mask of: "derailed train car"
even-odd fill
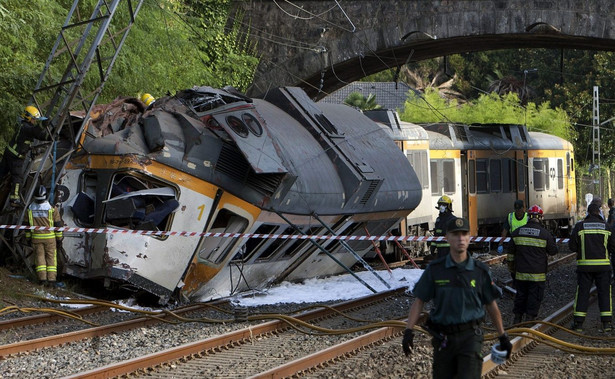
[[[315,104],[298,88],[281,88],[270,91],[265,99],[251,99],[233,90],[196,87],[156,101],[152,107],[144,110],[132,99],[99,109],[98,117],[93,117],[82,138],[80,151],[73,154],[58,184],[68,189],[67,199],[62,205],[66,227],[110,228],[128,230],[279,234],[342,235],[384,234],[419,205],[422,190],[414,170],[384,130],[359,112],[345,105]],[[174,296],[204,300],[226,296],[245,290],[260,289],[283,280],[298,280],[340,273],[371,249],[370,241],[349,241],[353,255],[337,240],[320,241],[318,247],[308,240],[265,238],[258,239],[143,235],[135,233],[64,232],[65,272],[78,278],[103,280],[107,287],[128,286],[154,294],[164,303]]]

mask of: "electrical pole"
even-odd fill
[[[593,134],[592,143],[593,150],[592,159],[592,171],[597,169],[598,173],[598,178],[597,182],[594,178],[594,194],[596,189],[595,184],[598,184],[598,197],[602,198],[601,176],[600,169],[601,165],[600,158],[600,128],[599,99],[599,87],[594,85],[593,90],[593,105],[592,130]],[[596,175],[591,175],[594,177]]]

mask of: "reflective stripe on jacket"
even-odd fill
[[[547,229],[543,227],[537,219],[530,219],[526,225],[518,228],[512,233],[509,248],[509,253],[514,257],[515,265],[515,279],[527,281],[545,281],[548,262],[548,255],[554,255],[558,252],[554,237],[551,234]]]
[[[569,241],[569,246],[570,250],[577,253],[577,271],[585,271],[590,272],[611,270],[609,256],[615,253],[615,238],[610,227],[605,222],[601,217],[590,214],[583,220],[577,223],[574,228]]]
[[[37,203],[35,202],[30,205],[27,212],[29,225],[33,226],[52,227],[56,226],[61,227],[63,224],[58,211],[49,204],[50,203],[46,201],[42,203]],[[36,230],[28,230],[26,233],[26,237],[34,240],[38,240],[56,238],[61,239],[63,235],[62,231]]]

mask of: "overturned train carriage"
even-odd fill
[[[293,281],[343,272],[371,248],[370,242],[348,242],[356,254],[349,253],[337,240],[319,240],[320,247],[303,239],[188,237],[171,234],[158,236],[130,233],[131,230],[250,233],[277,235],[347,235],[384,234],[418,205],[421,199],[421,188],[413,169],[388,135],[364,115],[344,105],[315,104],[298,88],[282,88],[270,91],[265,99],[250,99],[231,89],[220,90],[207,87],[196,87],[156,101],[151,108],[145,109],[134,99],[117,100],[115,104],[99,107],[82,138],[82,149],[73,155],[60,181],[71,193],[62,205],[66,226],[123,229],[129,233],[65,233],[66,273],[83,279],[104,279],[105,286],[126,285],[155,294],[164,302],[176,295],[205,300],[264,287],[283,280]]]

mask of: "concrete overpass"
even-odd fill
[[[498,49],[525,48],[582,49],[615,51],[615,2],[610,0],[357,0],[234,0],[228,24],[236,22],[241,26],[242,36],[252,42],[261,58],[249,95],[255,96],[265,93],[269,88],[288,85],[302,87],[311,98],[318,99],[356,79],[410,62],[458,53]]]

